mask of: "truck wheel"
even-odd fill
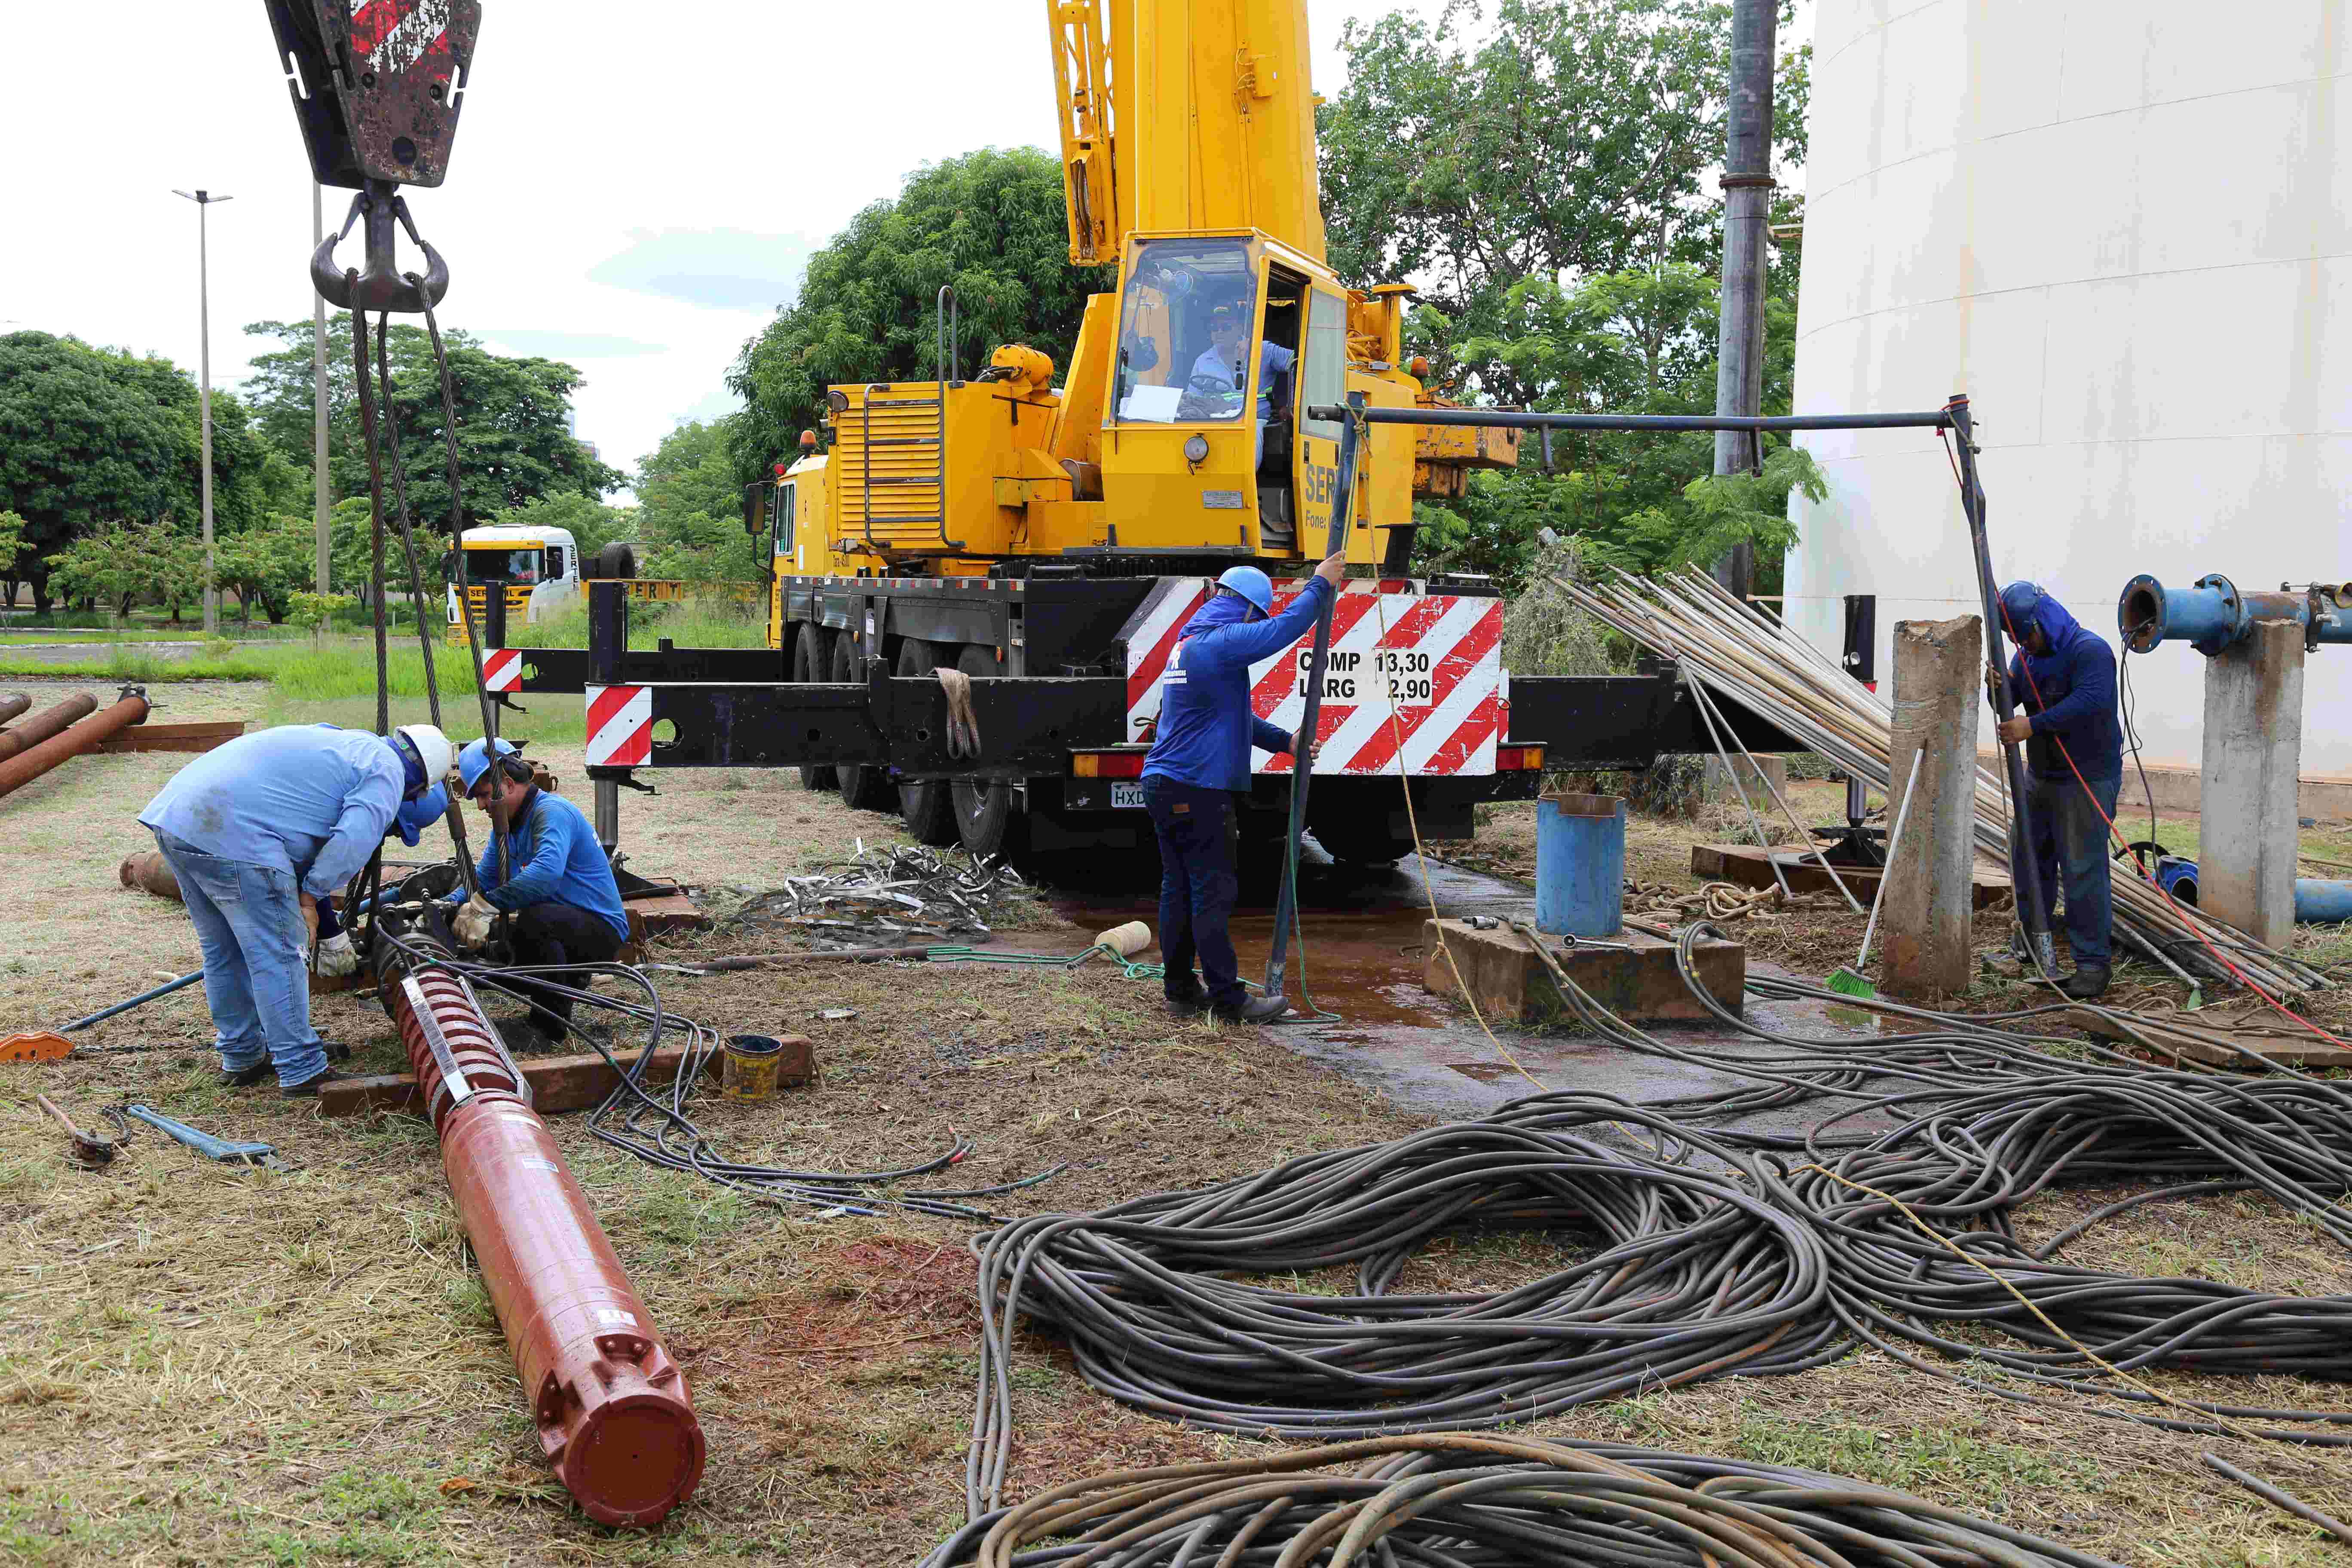
[[[943,780],[929,780],[917,783],[901,783],[898,787],[900,812],[909,833],[921,842],[935,847],[953,846],[958,840],[950,782]],[[939,666],[932,643],[910,637],[902,642],[893,673],[901,678],[930,676]]]
[[[790,679],[796,683],[822,683],[831,670],[824,632],[812,624],[800,625],[793,637]],[[803,765],[798,770],[804,789],[812,791],[837,786],[836,769],[831,765]]]
[[[843,801],[852,808],[880,811],[888,809],[893,803],[887,767],[883,764],[839,764],[835,772]],[[853,683],[861,679],[857,667],[857,646],[845,631],[835,638],[829,660],[831,681],[835,684]]]
[[[1009,831],[1017,825],[1010,784],[960,777],[950,782],[950,793],[957,831],[965,848],[973,856],[996,856],[1006,852]],[[964,647],[955,667],[969,678],[996,677],[1000,668],[992,651],[977,646]]]
[[[596,552],[593,558],[594,576],[605,579],[634,579],[636,574],[633,545],[626,542],[614,542]]]

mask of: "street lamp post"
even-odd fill
[[[313,436],[315,564],[315,592],[323,596],[330,592],[331,499],[328,473],[329,431],[326,300],[314,291],[313,376],[314,380]],[[322,187],[313,182],[314,249],[324,239]]]
[[[209,374],[208,289],[208,205],[234,198],[200,189],[192,193],[175,189],[173,193],[198,204],[200,215],[200,363],[202,536],[205,558],[203,605],[204,631],[207,637],[216,635],[218,605],[214,557],[212,431]]]

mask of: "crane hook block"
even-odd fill
[[[320,184],[363,190],[374,184],[437,187],[444,181],[480,22],[480,0],[265,0],[316,178]]]

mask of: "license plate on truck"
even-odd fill
[[[1145,808],[1144,787],[1140,782],[1124,782],[1115,781],[1110,784],[1110,805],[1113,809],[1131,808],[1141,809]]]

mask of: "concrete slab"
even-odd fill
[[[1459,918],[1423,921],[1426,987],[1438,996],[1457,997],[1465,984],[1484,1017],[1535,1028],[1574,1026],[1574,1016],[1533,942],[1505,924],[1484,930]],[[1674,1020],[1709,1021],[1714,1016],[1681,980],[1672,943],[1628,929],[1608,945],[1547,939],[1544,946],[1569,978],[1619,1017],[1632,1021]],[[1694,949],[1694,967],[1709,992],[1723,1006],[1737,1014],[1742,1005],[1746,971],[1744,944],[1707,940]]]

